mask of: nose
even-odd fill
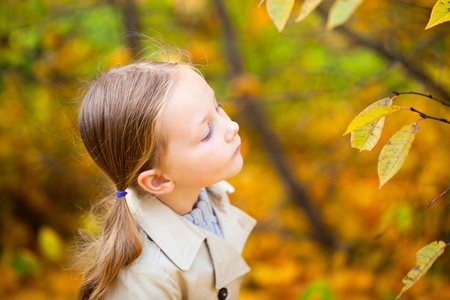
[[[226,141],[229,142],[233,141],[235,136],[238,132],[239,131],[239,127],[238,123],[231,120],[229,122],[228,129],[226,135]]]

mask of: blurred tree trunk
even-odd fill
[[[327,248],[335,248],[337,245],[336,237],[325,224],[321,215],[318,209],[311,201],[306,193],[293,174],[288,165],[292,165],[282,153],[283,153],[277,134],[270,129],[270,122],[268,117],[259,104],[254,95],[248,94],[242,94],[238,100],[239,103],[243,104],[243,112],[258,135],[264,149],[267,153],[280,177],[282,182],[285,184],[295,204],[301,208],[310,222],[314,239]],[[214,0],[219,20],[223,31],[224,46],[224,52],[231,70],[230,79],[237,78],[245,74],[242,58],[237,47],[236,37],[227,11],[222,0]]]
[[[141,53],[141,31],[139,21],[139,15],[137,11],[137,7],[134,0],[108,0],[109,3],[115,5],[119,7],[122,13],[122,17],[125,28],[125,33],[126,43],[131,52],[132,58],[136,59],[140,57]]]

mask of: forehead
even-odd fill
[[[211,89],[202,76],[194,69],[188,66],[181,65],[176,73],[174,86],[172,88],[171,94],[180,90],[184,90],[184,92],[190,91],[191,92],[202,92],[203,89],[207,89],[211,90]]]
[[[173,137],[184,135],[189,135],[191,131],[196,130],[196,128],[204,117],[214,100],[214,93],[202,76],[193,70],[187,67],[182,67],[177,73],[175,82],[171,89],[164,109],[161,118],[162,129],[164,133],[169,140]]]

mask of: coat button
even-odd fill
[[[225,300],[227,297],[228,296],[228,292],[226,288],[221,288],[218,293],[218,299],[221,300]]]

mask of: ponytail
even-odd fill
[[[138,192],[137,178],[142,171],[161,167],[159,159],[164,151],[164,140],[160,130],[160,117],[171,87],[175,82],[177,71],[182,65],[157,62],[143,62],[115,68],[105,73],[92,84],[83,101],[79,116],[79,126],[80,134],[87,151],[97,165],[111,180],[118,191],[123,191],[127,188],[133,188]],[[119,192],[117,197],[106,198],[95,206],[101,227],[99,234],[95,236],[89,232],[81,233],[82,242],[78,249],[78,262],[85,277],[79,288],[78,298],[82,300],[96,300],[102,298],[115,279],[122,268],[132,263],[142,253],[142,245],[137,224],[130,211],[123,193]]]
[[[99,240],[97,256],[79,288],[79,300],[96,300],[101,298],[105,293],[116,277],[120,269],[128,265],[136,259],[142,253],[142,245],[137,226],[127,205],[125,197],[115,198],[115,203],[114,203],[106,218],[101,239]]]

